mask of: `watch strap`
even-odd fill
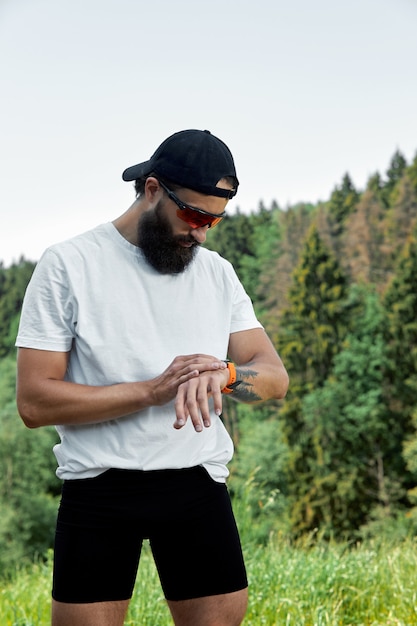
[[[228,382],[225,387],[221,390],[222,393],[229,394],[233,392],[233,386],[236,381],[237,376],[236,373],[236,368],[234,363],[230,361],[227,361],[226,364],[229,371],[229,378]]]

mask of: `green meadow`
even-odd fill
[[[417,623],[417,593],[416,589],[417,547],[415,540],[407,539],[390,545],[386,540],[382,543],[371,542],[354,545],[319,542],[310,544],[305,540],[297,546],[279,537],[272,540],[264,547],[244,546],[250,583],[250,602],[244,626],[323,626],[327,625],[362,626],[410,626]],[[50,597],[51,559],[16,572],[2,588],[0,598],[1,626],[48,626],[50,618]],[[149,547],[145,544],[134,594],[125,625],[148,626],[173,626],[160,590],[158,578]]]

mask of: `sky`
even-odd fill
[[[126,167],[147,160],[166,137],[185,128],[207,129],[227,143],[233,153],[240,182],[239,193],[229,204],[228,210],[248,213],[257,209],[261,200],[268,208],[274,199],[283,209],[296,203],[326,200],[347,171],[358,189],[364,188],[369,177],[378,170],[383,176],[396,149],[411,163],[417,151],[417,0],[151,0],[0,0],[0,261],[6,267],[22,257],[36,262],[46,247],[120,216],[134,200],[133,184],[123,182],[120,175]]]

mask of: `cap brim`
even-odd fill
[[[122,175],[122,179],[125,181],[132,181],[145,176],[150,173],[150,168],[149,161],[147,161],[130,167],[125,170]]]

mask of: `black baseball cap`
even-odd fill
[[[148,161],[127,168],[122,175],[123,180],[132,181],[154,173],[171,182],[204,194],[231,199],[236,195],[239,182],[237,178],[233,157],[227,145],[208,131],[190,129],[177,132],[166,139],[157,149]],[[216,186],[220,179],[231,175],[235,180],[235,187],[231,190],[220,188]]]

